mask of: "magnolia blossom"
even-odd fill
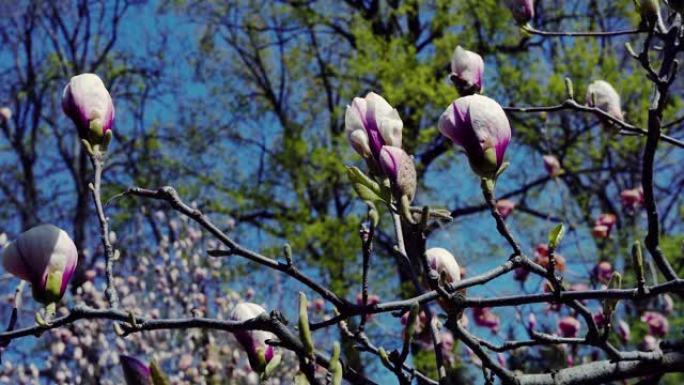
[[[500,319],[496,314],[492,312],[490,308],[479,308],[475,307],[477,308],[473,308],[473,317],[475,324],[481,327],[489,328],[492,332],[496,333],[498,331],[500,324]]]
[[[101,79],[95,74],[87,73],[72,77],[70,81],[64,88],[62,99],[62,107],[67,116],[69,116],[75,124],[82,139],[86,139],[95,143],[101,143],[106,133],[113,128],[115,113],[113,102],[109,93]]]
[[[246,352],[252,369],[259,372],[263,371],[268,363],[274,358],[275,354],[274,347],[266,344],[266,340],[275,338],[273,334],[265,331],[257,330],[249,330],[245,331],[238,331],[233,334]],[[230,320],[235,321],[244,321],[252,319],[266,313],[265,309],[257,304],[245,302],[237,305],[230,314]]]
[[[544,163],[544,167],[550,177],[555,177],[561,175],[564,171],[561,166],[558,158],[553,155],[544,155],[543,158]]]
[[[34,227],[18,236],[16,240],[8,245],[4,250],[3,257],[3,265],[6,271],[21,279],[31,283],[34,297],[38,301],[45,304],[57,302],[61,299],[76,268],[78,257],[78,253],[75,245],[67,233],[54,225],[45,224]]]
[[[667,319],[663,314],[656,312],[649,311],[644,313],[640,319],[647,324],[648,328],[650,334],[656,337],[664,337],[668,333],[669,329],[669,323]]]
[[[630,328],[628,323],[623,320],[619,320],[617,324],[617,333],[623,343],[627,343],[629,341],[631,332],[630,333]]]
[[[366,159],[377,161],[380,155],[381,147],[386,146],[401,147],[403,123],[397,111],[381,96],[370,91],[364,98],[354,97],[351,105],[347,107],[345,115],[345,129],[350,143],[356,152]]]
[[[368,306],[372,306],[376,305],[380,303],[380,298],[378,295],[372,294],[368,296],[367,300],[367,304]],[[357,305],[363,305],[363,297],[362,293],[358,293],[356,297],[356,301]],[[373,313],[368,313],[370,314],[366,314],[366,320],[371,320],[373,317]]]
[[[620,199],[622,206],[630,210],[634,210],[643,204],[644,201],[643,188],[639,187],[640,188],[629,189],[623,190],[620,194]]]
[[[126,383],[126,385],[153,385],[152,377],[150,368],[141,361],[133,357],[125,355],[121,355],[119,358],[121,363]]]
[[[661,296],[662,300],[662,308],[663,312],[667,315],[671,315],[674,310],[674,301],[671,295],[669,294],[665,294]]]
[[[483,83],[484,63],[482,57],[476,53],[462,48],[461,46],[457,46],[452,55],[451,60],[451,73],[450,78],[456,87],[462,95],[466,95],[481,92],[483,88]]]
[[[543,267],[547,269],[550,267],[550,257],[549,248],[547,244],[538,244],[535,248],[535,262]],[[566,267],[566,261],[563,256],[558,254],[554,254],[555,258],[555,270],[561,272],[565,271]]]
[[[602,80],[598,80],[591,83],[588,88],[586,98],[586,103],[591,107],[595,107],[607,113],[614,118],[619,120],[623,120],[623,116],[620,97],[616,90],[607,82]]]
[[[12,111],[10,108],[6,107],[2,107],[1,109],[0,107],[0,123],[6,122],[10,120],[12,116]]]
[[[602,328],[606,327],[608,323],[608,320],[603,311],[598,311],[600,312],[594,313],[592,317],[597,326],[597,327]]]
[[[606,261],[601,261],[594,267],[592,273],[595,280],[602,283],[607,283],[611,279],[613,272],[612,266],[610,262]]]
[[[527,268],[519,267],[514,270],[514,280],[521,282],[522,282],[526,281],[527,277],[528,277],[530,272],[526,269]]]
[[[426,250],[426,256],[429,268],[436,273],[438,277],[443,277],[447,283],[454,283],[460,281],[461,277],[461,269],[454,256],[447,250],[442,248],[437,247]]]
[[[536,327],[537,323],[537,321],[536,317],[534,313],[529,313],[528,315],[527,328],[528,330],[532,330]]]
[[[445,111],[441,116],[438,124],[440,132],[465,150],[473,170],[477,174],[482,177],[493,178],[503,163],[504,155],[511,138],[511,127],[504,111],[498,103],[492,99],[481,95],[469,95],[455,100]]]
[[[412,158],[401,148],[390,146],[383,146],[379,155],[380,165],[383,172],[390,180],[396,192],[400,196],[404,196],[408,197],[409,201],[413,200],[415,194],[417,182],[417,177],[414,163]]]
[[[649,334],[648,334],[643,337],[642,343],[640,345],[640,350],[647,351],[655,351],[658,347],[658,342],[655,337]]]
[[[501,199],[496,202],[496,206],[497,210],[504,220],[505,219],[514,211],[516,205],[513,201],[506,199]]]
[[[558,323],[559,333],[562,337],[569,338],[573,338],[577,337],[579,331],[581,326],[580,322],[575,318],[571,316],[568,316],[561,319]]]
[[[592,235],[596,238],[600,239],[609,237],[611,231],[613,227],[617,222],[617,218],[614,214],[608,213],[601,213],[598,218],[592,230]]]
[[[533,19],[534,15],[534,5],[533,0],[507,0],[508,6],[511,11],[514,18],[519,25],[524,25],[528,23]]]

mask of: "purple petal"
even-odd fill
[[[133,357],[125,355],[121,355],[120,358],[125,380],[127,385],[153,385],[150,369],[149,367],[139,360]]]

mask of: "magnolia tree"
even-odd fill
[[[386,99],[374,92],[353,99],[345,111],[345,131],[351,146],[365,162],[365,168],[348,167],[349,182],[368,209],[360,228],[362,262],[358,296],[352,302],[297,265],[294,251],[286,244],[279,260],[242,245],[221,225],[182,197],[173,187],[131,187],[103,203],[101,181],[113,136],[115,112],[111,96],[98,76],[87,73],[73,77],[63,90],[62,108],[73,122],[94,170],[90,191],[99,223],[104,263],[84,272],[86,281],[71,295],[66,291],[77,267],[79,251],[65,230],[49,224],[35,226],[4,245],[3,268],[21,280],[11,301],[13,309],[0,341],[6,352],[2,381],[36,382],[40,373],[30,358],[11,353],[21,340],[34,335],[48,338],[57,383],[115,383],[103,373],[120,366],[127,385],[186,383],[248,383],[371,384],[381,382],[347,364],[339,343],[328,344],[326,330],[339,329],[368,360],[363,367],[384,369],[400,384],[459,384],[464,356],[482,373],[484,383],[521,384],[588,384],[635,380],[653,384],[665,373],[684,371],[684,344],[679,331],[670,331],[668,317],[684,285],[661,247],[658,205],[654,198],[655,160],[658,145],[684,148],[684,143],[663,133],[662,115],[678,71],[684,2],[671,0],[663,11],[656,0],[637,1],[642,23],[634,30],[591,32],[544,31],[533,28],[534,8],[533,0],[510,0],[509,5],[516,23],[527,33],[552,37],[608,38],[624,35],[644,35],[643,46],[636,50],[627,44],[628,52],[641,66],[652,92],[647,128],[626,122],[619,93],[604,79],[590,83],[583,98],[576,98],[571,79],[566,79],[567,99],[553,106],[504,107],[485,94],[483,58],[459,45],[453,52],[449,77],[460,94],[438,118],[438,131],[466,155],[472,178],[479,178],[482,194],[500,236],[509,248],[495,268],[470,278],[449,249],[426,246],[432,228],[451,219],[448,210],[413,205],[418,183],[413,157],[402,148],[403,118]],[[548,230],[548,241],[528,251],[514,234],[525,229],[510,229],[505,219],[517,209],[514,201],[496,198],[497,182],[506,178],[508,144],[515,135],[508,116],[517,114],[558,112],[593,114],[614,141],[625,135],[644,136],[641,185],[620,192],[619,198],[625,210],[646,212],[647,224],[645,240],[634,239],[627,269],[620,271],[608,261],[599,261],[591,271],[591,286],[571,283],[565,276],[570,262],[558,253],[567,227],[562,222]],[[182,216],[171,225],[179,236],[163,237],[157,251],[139,254],[131,267],[119,263],[116,239],[105,209],[125,198],[159,201]],[[287,322],[284,309],[268,309],[250,300],[254,293],[227,295],[217,289],[228,256],[237,256],[290,278],[317,295],[312,302],[300,291],[295,322]],[[410,296],[382,300],[369,292],[376,236],[381,222],[392,223],[398,263],[410,273]],[[526,337],[514,332],[502,343],[495,343],[478,329],[501,333],[501,309],[543,304],[552,316],[519,312],[514,322]],[[373,341],[364,329],[379,313],[391,313],[401,331],[395,341]],[[468,294],[468,288],[493,283],[506,274],[521,283],[518,295],[475,297]],[[597,240],[609,239],[618,219],[613,213],[599,214],[590,232]],[[26,281],[39,308],[32,326],[20,298]],[[429,351],[437,369],[432,374],[412,366],[409,356]],[[543,165],[551,179],[565,173],[557,156],[547,154]],[[552,371],[541,372],[523,361],[541,357],[554,365]],[[541,291],[529,293],[523,284],[533,275],[544,281]],[[646,327],[644,340],[634,341],[629,332],[636,321]],[[170,343],[170,332],[183,330],[181,341]],[[12,111],[1,109],[0,118],[9,120]],[[155,287],[148,287],[148,276],[155,276]],[[265,289],[264,297],[283,294]],[[240,349],[225,339],[232,334]],[[200,345],[202,357],[195,357]]]

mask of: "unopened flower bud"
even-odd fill
[[[514,18],[519,25],[524,25],[528,23],[533,19],[534,15],[534,5],[533,0],[507,0],[508,6],[511,11]]]
[[[511,130],[509,121],[504,111],[498,103],[492,99],[481,95],[470,95],[455,100],[445,111],[441,116],[439,122],[439,129],[442,134],[464,149],[474,172],[481,177],[493,179],[503,163],[504,155],[511,138]]]
[[[497,210],[503,219],[506,219],[514,210],[516,205],[513,201],[506,199],[501,199],[496,202],[496,206]]]
[[[95,74],[87,73],[72,77],[70,81],[64,88],[62,99],[62,107],[66,115],[70,117],[77,127],[80,138],[87,141],[92,146],[98,146],[105,149],[111,137],[111,130],[114,124],[115,111],[111,97],[102,80]]]
[[[619,120],[623,120],[623,116],[620,97],[616,90],[607,82],[602,80],[598,80],[593,82],[588,86],[586,98],[586,102],[588,106],[597,108],[605,112],[614,118]]]
[[[451,71],[450,78],[458,90],[461,95],[468,95],[481,92],[483,88],[483,83],[484,63],[481,56],[474,52],[463,49],[461,46],[457,46],[452,55],[451,60]]]
[[[560,175],[564,172],[557,157],[553,155],[544,155],[543,158],[544,163],[544,167],[550,177],[554,178]]]
[[[620,194],[620,200],[623,207],[629,210],[634,210],[640,206],[644,203],[644,197],[642,188],[636,188],[632,189],[623,190]]]
[[[382,146],[401,147],[403,123],[397,111],[381,96],[370,91],[364,98],[354,97],[351,105],[347,106],[345,117],[345,130],[353,149],[363,157],[377,163]]]
[[[125,355],[121,355],[119,358],[121,363],[126,383],[126,385],[153,385],[152,376],[150,368],[141,361],[133,357]]]
[[[16,240],[8,245],[4,250],[3,257],[3,265],[6,271],[21,279],[29,282],[32,286],[34,299],[44,304],[56,303],[61,299],[76,268],[78,257],[78,253],[76,247],[71,239],[65,231],[53,225],[45,224],[34,227],[18,236]]]
[[[274,358],[275,354],[274,347],[266,344],[266,340],[276,338],[273,334],[265,331],[257,330],[249,330],[245,331],[238,331],[233,334],[246,352],[252,369],[258,372],[263,372],[270,361]],[[231,321],[244,321],[252,319],[266,313],[265,308],[253,303],[239,303],[233,310],[230,315]]]
[[[558,324],[559,332],[562,337],[569,338],[573,338],[577,337],[581,325],[579,321],[575,318],[571,316],[568,316],[561,319]]]
[[[403,149],[391,146],[383,146],[379,155],[380,165],[383,172],[390,180],[397,193],[398,196],[407,196],[411,202],[415,195],[416,190],[417,178],[415,167],[413,160]]]

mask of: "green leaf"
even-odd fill
[[[556,226],[549,232],[548,239],[549,243],[549,247],[553,249],[557,248],[558,245],[564,236],[565,232],[565,229],[563,224],[561,223]]]
[[[265,367],[262,375],[263,379],[266,379],[270,377],[281,362],[282,360],[282,354],[275,354]]]
[[[388,188],[384,188],[356,167],[347,167],[347,171],[353,187],[355,191],[362,200],[371,202],[380,201],[389,202],[390,192]]]

